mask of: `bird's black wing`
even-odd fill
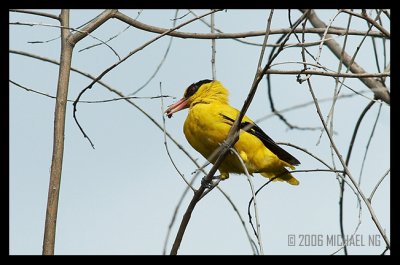
[[[264,145],[280,159],[292,165],[299,165],[300,163],[297,159],[276,144],[262,129],[255,124],[247,122],[243,122],[240,124],[240,128],[242,129],[246,128],[247,132],[255,136],[262,141]],[[231,126],[235,120],[223,114],[219,114],[227,121],[228,121]]]

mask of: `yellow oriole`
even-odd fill
[[[207,80],[203,80],[192,84],[185,90],[183,98],[169,107],[165,112],[170,119],[172,114],[186,108],[189,108],[189,112],[185,122],[183,130],[186,137],[191,146],[204,156],[208,160],[212,163],[216,162],[216,157],[210,161],[210,157],[213,153],[223,142],[227,137],[231,127],[239,113],[239,111],[228,104],[228,91],[219,81]],[[246,131],[241,129],[239,139],[235,144],[234,148],[240,156],[246,166],[249,173],[259,173],[264,176],[270,178],[276,177],[276,180],[285,181],[293,185],[298,185],[300,182],[289,173],[286,167],[294,169],[294,165],[301,164],[298,160],[280,147],[255,124],[252,120],[245,116],[240,124],[240,128],[251,127]],[[242,164],[235,154],[229,153],[218,169],[221,173],[220,178],[223,180],[229,177],[229,173],[245,173]]]

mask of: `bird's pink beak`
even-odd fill
[[[166,115],[167,113],[168,118],[171,118],[173,113],[177,112],[181,110],[189,107],[188,103],[186,98],[183,98],[181,99],[167,108],[165,111]]]

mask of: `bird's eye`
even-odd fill
[[[186,90],[184,96],[186,98],[188,98],[195,94],[200,87],[204,84],[206,84],[212,82],[212,80],[208,79],[204,79],[206,80],[202,80],[196,83],[191,84]]]
[[[198,88],[197,84],[193,84],[187,88],[184,95],[185,98],[188,98],[192,96],[197,91],[199,87]]]

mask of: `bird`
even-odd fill
[[[240,111],[229,105],[229,92],[220,81],[207,79],[204,79],[188,86],[184,92],[183,98],[171,105],[164,112],[170,119],[174,113],[184,109],[189,108],[188,114],[183,127],[183,131],[188,143],[213,165],[216,160],[216,156],[212,157],[212,155],[224,142],[228,136],[229,132]],[[217,177],[223,180],[229,178],[229,173],[240,174],[246,173],[243,167],[244,163],[249,174],[258,173],[267,178],[274,180],[284,181],[292,185],[298,185],[299,181],[289,172],[287,168],[293,169],[301,163],[296,158],[280,147],[258,126],[248,117],[244,116],[240,124],[240,131],[239,138],[233,147],[237,154],[229,152],[225,159],[221,164],[218,169],[221,174]],[[243,164],[238,158],[237,153],[242,158]]]

